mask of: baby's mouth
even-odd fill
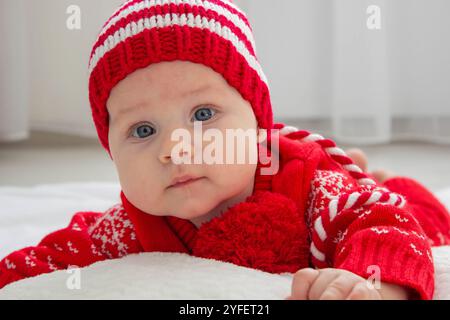
[[[178,188],[186,186],[196,182],[204,178],[205,177],[196,177],[187,175],[187,176],[178,177],[174,179],[172,183],[168,188]]]

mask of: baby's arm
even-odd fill
[[[134,227],[124,209],[121,205],[115,205],[103,213],[91,212],[80,212],[74,215],[68,227],[47,235],[36,247],[29,247],[13,252],[0,262],[0,288],[14,281],[72,267],[83,267],[102,260],[119,258],[129,254],[141,252],[142,248],[136,236]]]
[[[317,170],[312,185],[310,203],[308,212],[312,241],[311,251],[313,264],[318,268],[330,268],[346,270],[362,278],[367,279],[374,275],[382,283],[387,283],[402,287],[413,292],[422,299],[431,299],[434,288],[434,271],[430,247],[426,237],[418,222],[407,210],[391,205],[379,203],[374,203],[370,205],[363,205],[357,201],[331,219],[328,210],[324,210],[335,197],[356,192],[364,193],[374,187],[359,187],[355,180],[346,174],[335,171]]]
[[[49,234],[36,246],[28,247],[16,251],[10,254],[0,261],[0,289],[8,284],[22,279],[36,276],[42,274],[64,269],[71,267],[82,267],[104,259],[106,258],[97,248],[94,244],[89,234],[88,228],[102,213],[86,212],[80,212],[74,215],[68,227]]]

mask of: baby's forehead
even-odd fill
[[[224,100],[228,97],[236,96],[235,89],[229,85],[222,75],[203,65],[181,61],[159,63],[136,71],[130,74],[115,86],[112,91],[107,103],[109,111],[113,113],[126,113],[141,106],[150,104],[155,108],[164,108],[164,105],[174,101],[189,104],[189,101],[200,100],[198,99],[210,100],[219,99]]]
[[[108,108],[110,119],[112,114],[114,118],[125,118],[135,113],[147,111],[151,108],[152,112],[156,113],[161,112],[181,113],[185,111],[179,105],[184,104],[189,107],[191,103],[196,103],[200,101],[211,103],[226,99],[226,88],[219,86],[213,82],[192,82],[182,85],[175,85],[170,88],[158,86],[157,88],[144,88],[137,90],[133,93],[127,92],[116,101],[112,100],[111,106]]]

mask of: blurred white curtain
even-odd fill
[[[30,120],[32,129],[92,137],[96,136],[88,99],[88,64],[91,48],[102,26],[106,20],[124,0],[76,0],[41,0],[39,1],[27,1],[31,27],[28,32],[33,55],[31,59]],[[67,27],[67,21],[73,13],[67,8],[78,6],[80,15],[80,29],[71,29]]]
[[[88,99],[88,65],[90,50],[103,24],[124,0],[42,0],[38,1],[22,0],[0,0],[0,141],[18,140],[27,137],[29,129],[96,137]],[[78,6],[80,12],[80,29],[71,29],[67,27],[67,21],[72,14],[68,7]]]
[[[25,5],[26,0],[0,0],[0,37],[1,41],[0,48],[0,142],[20,140],[27,138],[29,134],[29,118],[28,114],[29,106],[29,86],[28,65],[27,20]]]
[[[276,120],[289,122],[310,130],[320,131],[342,142],[355,143],[380,143],[403,139],[450,143],[450,40],[449,0],[234,0],[245,8],[253,25],[259,58],[269,79]],[[367,12],[368,7],[374,5],[380,8],[380,29],[370,30],[366,25],[372,14]]]
[[[450,40],[450,0],[233,0],[248,13],[255,33],[258,55],[270,82],[275,116],[277,121],[285,121],[309,130],[317,131],[345,142],[370,143],[386,142],[398,139],[419,139],[437,142],[450,142]],[[91,118],[87,94],[87,64],[91,46],[103,22],[123,0],[77,0],[45,0],[37,1],[15,0],[0,0],[0,140],[25,138],[28,133],[28,128],[93,136],[95,131]],[[67,8],[74,3],[81,8],[82,30],[66,29]],[[366,11],[371,4],[381,8],[381,30],[368,30],[366,23],[369,16]]]

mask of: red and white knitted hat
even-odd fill
[[[183,60],[205,65],[217,72],[251,104],[260,128],[271,129],[273,125],[273,116],[267,79],[257,59],[252,29],[246,16],[231,0],[131,0],[124,3],[105,23],[92,49],[89,65],[89,98],[93,117],[99,138],[104,148],[110,153],[108,141],[109,120],[106,102],[112,89],[117,83],[136,70],[163,61]]]

